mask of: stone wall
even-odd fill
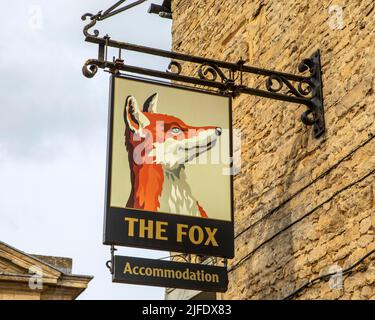
[[[309,280],[341,267],[346,268],[375,248],[374,238],[375,224],[375,105],[374,97],[375,41],[374,4],[372,0],[322,1],[300,0],[173,0],[173,47],[175,51],[235,62],[242,58],[248,60],[249,65],[297,74],[298,63],[319,48],[322,54],[325,111],[327,132],[321,139],[314,139],[310,128],[301,123],[300,116],[306,107],[241,94],[234,101],[233,127],[242,131],[242,171],[235,178],[235,207],[236,257],[230,263],[230,286],[223,299],[282,299]],[[343,276],[342,286],[333,284],[333,279],[314,284],[292,297],[296,299],[375,299],[375,258],[371,255],[351,273]],[[247,78],[246,83],[252,86],[261,85],[260,79]],[[186,66],[184,71],[194,72]]]

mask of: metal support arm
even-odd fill
[[[147,0],[140,0],[116,10],[125,0],[121,0],[103,13],[101,11],[95,15],[88,13],[82,16],[82,20],[91,19],[90,23],[84,27],[84,34],[87,42],[97,44],[99,48],[98,59],[88,59],[83,66],[83,74],[90,79],[97,73],[98,68],[114,73],[127,72],[170,80],[188,84],[201,86],[236,96],[241,93],[305,105],[308,109],[301,115],[301,120],[305,125],[313,127],[314,136],[318,139],[325,131],[320,50],[316,51],[310,58],[302,60],[298,67],[299,75],[258,68],[246,65],[242,59],[236,63],[228,62],[173,52],[112,40],[109,36],[99,37],[99,31],[94,29],[93,34],[89,33],[90,29],[95,26],[96,22],[105,19],[142,3]],[[134,66],[126,64],[122,58],[122,50],[131,51],[167,58],[171,60],[167,70],[161,71]],[[245,85],[244,77],[249,76],[264,77],[263,85],[251,87]],[[111,61],[107,60],[107,51],[109,47],[119,49],[119,57]],[[194,76],[190,70],[196,70]],[[187,68],[190,71],[184,72]]]

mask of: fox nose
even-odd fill
[[[217,127],[215,130],[217,136],[221,136],[223,130],[221,129],[223,128]]]

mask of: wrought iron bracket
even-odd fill
[[[207,90],[214,90],[234,96],[241,94],[246,94],[278,100],[307,106],[307,110],[302,114],[301,119],[304,124],[312,127],[315,138],[322,136],[325,131],[323,96],[323,89],[320,50],[316,51],[311,57],[303,60],[298,67],[299,75],[264,69],[246,65],[246,61],[241,59],[236,63],[228,62],[147,47],[114,40],[107,35],[99,38],[99,31],[95,30],[90,34],[90,29],[94,27],[96,23],[145,2],[146,0],[135,1],[119,9],[118,7],[127,0],[121,0],[103,12],[99,11],[96,15],[87,13],[82,16],[82,20],[91,20],[84,28],[85,41],[98,45],[98,58],[86,60],[82,70],[84,75],[89,78],[94,77],[99,68],[114,74],[125,72],[170,80],[180,83],[198,86]],[[164,71],[144,68],[127,64],[122,57],[122,50],[136,52],[171,59],[168,68]],[[118,48],[118,57],[108,61],[108,48]],[[248,76],[256,77],[257,85],[252,87],[245,84],[249,82]]]
[[[109,260],[106,262],[106,266],[109,270],[112,275],[114,272],[113,265],[114,267],[114,261],[115,253],[117,250],[114,245],[111,245],[110,251],[111,255],[111,260]]]

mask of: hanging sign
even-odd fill
[[[227,269],[224,267],[196,264],[169,261],[145,259],[131,257],[115,256],[114,259],[113,278],[113,282],[140,285],[156,286],[170,288],[177,288],[195,290],[210,292],[226,292],[228,283]]]
[[[106,204],[104,234],[104,244],[134,247],[233,258],[234,250],[233,205],[233,184],[231,172],[232,158],[231,98],[227,96],[198,91],[175,86],[120,76],[112,76],[111,81],[109,119]]]

